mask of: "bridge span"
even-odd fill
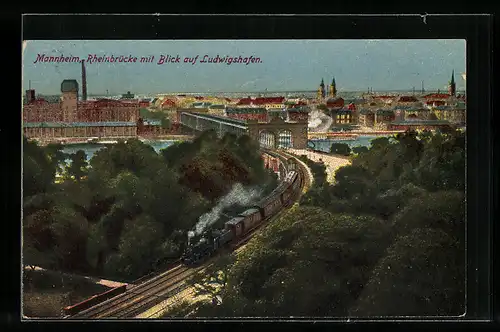
[[[307,147],[308,133],[308,125],[307,120],[301,121],[286,121],[280,118],[275,118],[268,122],[259,122],[256,120],[246,120],[248,121],[234,119],[227,117],[189,111],[180,112],[179,120],[181,124],[196,131],[215,130],[220,137],[227,133],[232,133],[237,136],[248,135],[253,139],[259,142],[262,147],[274,149],[275,148],[289,148],[304,149]]]

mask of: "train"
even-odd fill
[[[188,243],[187,247],[183,253],[180,261],[185,265],[190,266],[198,265],[224,248],[236,244],[241,240],[250,232],[260,225],[264,221],[273,216],[285,206],[291,203],[296,194],[298,193],[301,187],[302,176],[296,171],[292,170],[286,174],[284,179],[268,196],[238,215],[233,217],[225,223],[223,229],[210,230],[204,233],[198,241],[192,243]]]

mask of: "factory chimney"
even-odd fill
[[[82,100],[85,101],[87,100],[87,92],[86,77],[86,73],[84,61],[86,60],[82,60],[81,62],[82,66]]]

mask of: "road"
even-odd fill
[[[335,173],[339,168],[350,164],[351,163],[348,157],[338,156],[320,153],[312,151],[306,150],[296,149],[290,148],[286,150],[296,155],[305,155],[311,160],[317,162],[323,161],[326,167],[327,176],[327,180],[330,184],[334,182]]]

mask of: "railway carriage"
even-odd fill
[[[244,229],[243,223],[244,217],[236,217],[232,219],[225,223],[225,230],[229,230],[233,233],[233,237],[236,238],[240,237],[243,233],[243,227]]]
[[[282,200],[281,193],[278,194],[274,192],[273,193],[270,197],[260,201],[257,205],[259,208],[263,209],[264,213],[264,217],[267,218],[275,214],[282,206]]]
[[[238,216],[240,216],[244,218],[243,223],[243,234],[245,234],[250,230],[256,227],[262,220],[262,216],[261,212],[259,208],[252,208],[250,209],[245,211]]]

